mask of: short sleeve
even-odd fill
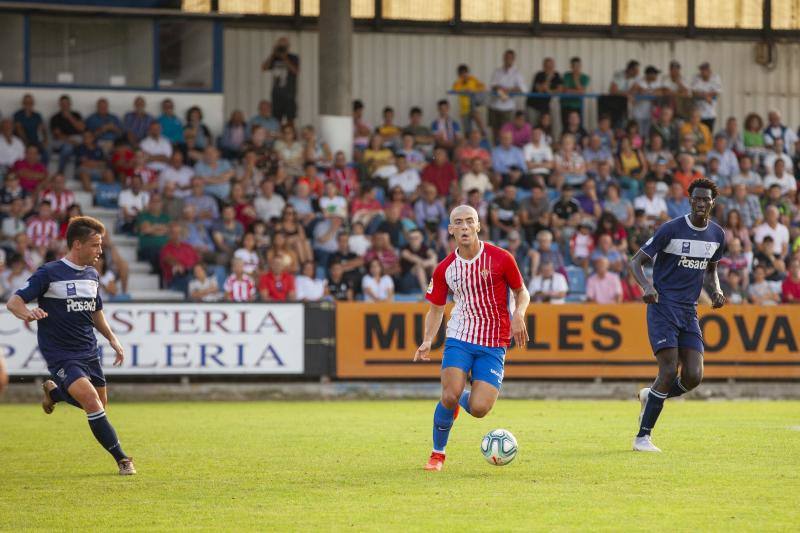
[[[449,263],[441,262],[434,271],[433,275],[426,292],[426,299],[431,303],[438,306],[442,306],[446,303],[449,290],[445,276],[446,268]]]
[[[671,239],[671,225],[667,224],[662,224],[656,232],[654,236],[647,240],[645,244],[639,249],[652,259],[654,257],[668,245]]]
[[[30,278],[28,278],[27,283],[21,288],[14,293],[21,297],[26,304],[44,295],[47,291],[49,287],[49,276],[44,267],[39,267]]]
[[[504,252],[505,260],[503,266],[503,276],[506,282],[513,292],[519,289],[523,286],[523,279],[515,259],[509,252]]]
[[[724,232],[720,232],[719,239],[719,245],[714,253],[711,258],[711,262],[719,262],[723,255],[725,247],[725,239]]]

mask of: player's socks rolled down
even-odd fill
[[[448,409],[438,402],[434,413],[433,428],[433,450],[444,454],[450,431],[452,427],[454,419],[454,409]]]
[[[56,403],[63,402],[69,403],[69,404],[82,409],[82,407],[79,402],[72,397],[67,391],[63,390],[59,387],[57,387],[49,391],[49,395],[52,401]]]
[[[678,397],[684,394],[689,391],[681,384],[680,377],[677,377],[670,390],[667,396],[669,398]]]
[[[469,408],[470,391],[465,390],[462,394],[459,400],[459,404],[464,411],[471,415],[470,406]]]
[[[88,421],[91,429],[97,441],[114,457],[117,462],[128,457],[121,448],[117,435],[113,427],[108,420],[103,409],[100,410],[94,413],[87,414]]]
[[[642,437],[651,434],[652,431],[663,407],[664,402],[667,398],[667,394],[658,392],[653,389],[651,389],[647,399],[642,417],[639,431],[636,437]]]

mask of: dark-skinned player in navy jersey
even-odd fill
[[[514,257],[506,250],[479,240],[480,224],[478,213],[471,206],[462,205],[452,209],[448,232],[455,238],[456,248],[435,269],[426,296],[430,306],[426,316],[423,342],[415,353],[414,361],[428,361],[432,342],[440,327],[448,294],[453,293],[454,306],[447,325],[441,372],[442,394],[433,416],[433,450],[425,467],[426,471],[441,471],[445,460],[445,450],[451,428],[460,408],[476,418],[482,418],[491,410],[498,397],[503,380],[505,353],[512,337],[518,345],[525,345],[529,339],[525,322],[525,315],[530,299]],[[464,389],[470,376],[472,385],[469,392]]]
[[[109,326],[103,313],[103,303],[98,293],[99,277],[93,265],[102,254],[102,239],[106,229],[101,222],[91,217],[74,217],[70,222],[65,236],[69,250],[64,259],[47,263],[39,268],[29,279],[26,285],[17,291],[7,303],[7,309],[18,318],[27,322],[38,321],[37,334],[39,348],[47,364],[52,378],[43,384],[44,394],[42,406],[46,414],[51,414],[57,402],[67,402],[86,411],[91,430],[96,439],[116,460],[120,475],[131,475],[136,473],[133,461],[123,451],[114,429],[104,411],[107,401],[107,388],[94,331],[95,327],[109,342],[116,355],[114,366],[120,366],[125,358],[123,348]],[[34,300],[38,300],[38,307],[31,309],[25,304]]]
[[[718,278],[717,264],[722,255],[725,238],[723,229],[709,218],[719,191],[714,182],[705,177],[692,182],[689,188],[691,213],[664,223],[634,256],[630,264],[634,277],[644,291],[643,299],[647,306],[647,320],[649,340],[658,363],[658,375],[652,386],[641,390],[639,394],[641,405],[639,431],[633,442],[633,451],[661,452],[651,441],[651,433],[667,398],[680,396],[698,386],[703,378],[703,358],[704,346],[696,309],[697,301],[704,284],[711,298],[713,308],[724,306],[725,300]],[[653,285],[644,275],[643,264],[653,260]]]

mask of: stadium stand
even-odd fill
[[[535,301],[586,302],[586,287],[597,260],[607,259],[610,275],[620,279],[618,301],[637,301],[642,293],[627,275],[627,261],[663,221],[688,213],[687,186],[698,176],[709,176],[721,190],[714,217],[726,230],[727,250],[721,265],[721,281],[730,302],[767,304],[796,300],[800,279],[800,199],[795,178],[800,168],[798,136],[775,109],[716,122],[714,109],[723,85],[705,62],[693,80],[684,80],[678,63],[671,61],[668,75],[632,60],[614,79],[608,93],[573,92],[581,72],[538,72],[532,94],[518,86],[519,72],[496,71],[485,85],[463,64],[453,86],[457,110],[441,99],[436,117],[423,117],[420,108],[410,109],[408,125],[395,125],[393,108],[385,107],[382,124],[373,128],[362,119],[363,102],[355,102],[353,160],[332,151],[311,126],[299,127],[274,119],[269,101],[262,101],[254,118],[235,110],[221,132],[209,131],[199,106],[178,117],[170,97],[162,100],[160,116],[149,115],[140,97],[132,110],[112,109],[102,97],[94,109],[73,110],[68,93],[59,100],[59,109],[37,110],[33,97],[21,94],[22,108],[7,111],[0,127],[0,154],[3,272],[0,278],[2,296],[10,295],[42,261],[64,253],[63,234],[69,217],[82,212],[101,219],[109,230],[102,270],[104,295],[110,300],[225,299],[236,301],[338,298],[419,300],[436,261],[453,249],[446,232],[448,210],[461,202],[474,206],[482,218],[483,236],[513,251]],[[598,128],[586,131],[581,105],[584,98],[598,98]],[[557,291],[557,276],[566,277],[567,291]],[[366,267],[375,259],[381,268],[372,273]],[[329,272],[334,264],[342,265],[342,275]]]

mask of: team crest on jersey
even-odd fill
[[[713,245],[712,244],[707,242],[705,245],[706,254],[708,254],[711,250]]]
[[[486,268],[485,268],[480,271],[480,275],[481,275],[484,281],[486,281],[490,273],[488,269]]]
[[[692,244],[688,241],[683,241],[682,244],[682,254],[686,254],[690,253],[691,245]]]
[[[76,296],[77,294],[76,284],[74,283],[68,283],[67,282],[66,287],[67,296]]]

